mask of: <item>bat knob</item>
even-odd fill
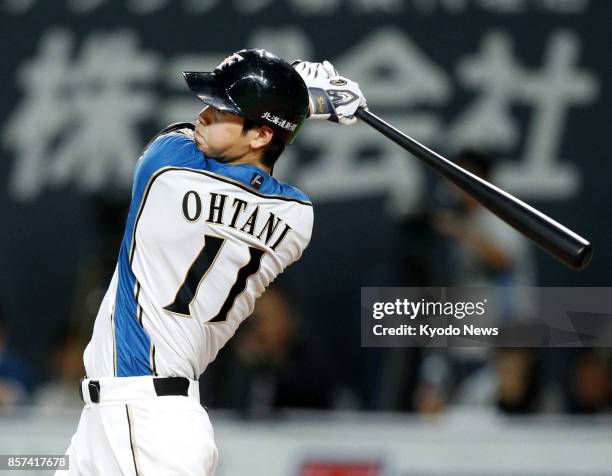
[[[575,270],[581,270],[585,268],[591,261],[593,253],[592,247],[589,242],[585,242],[585,243],[578,251],[575,256],[575,258],[572,264],[572,268]]]

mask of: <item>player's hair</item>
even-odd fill
[[[277,136],[275,131],[270,142],[263,151],[262,160],[265,165],[272,168],[284,150],[285,146],[284,140]],[[245,118],[242,133],[244,134],[248,131],[256,127],[262,127],[258,123],[247,118]]]

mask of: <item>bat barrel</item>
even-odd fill
[[[572,231],[517,198],[462,168],[406,135],[365,109],[357,109],[356,116],[432,167],[492,212],[572,269],[579,270],[587,266],[592,258],[592,248],[589,242]]]

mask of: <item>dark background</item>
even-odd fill
[[[488,35],[501,33],[508,39],[514,60],[537,80],[546,77],[545,59],[556,36],[569,34],[576,48],[573,68],[589,75],[592,97],[567,108],[555,133],[561,147],[553,152],[553,172],[561,161],[574,166],[579,183],[575,190],[559,188],[548,194],[536,186],[514,190],[519,196],[592,241],[594,249],[593,263],[583,272],[573,272],[541,251],[533,250],[538,272],[537,284],[545,286],[609,286],[612,237],[610,142],[612,66],[610,60],[612,4],[606,0],[489,2],[471,1],[344,1],[307,3],[298,1],[210,2],[205,12],[196,11],[204,2],[101,1],[97,2],[13,2],[0,4],[0,43],[2,47],[0,102],[1,212],[0,299],[10,327],[10,346],[24,357],[37,379],[45,379],[48,350],[62,329],[78,327],[87,335],[103,289],[113,269],[129,196],[129,177],[119,172],[131,169],[140,151],[123,148],[122,169],[103,161],[98,184],[86,186],[86,165],[100,160],[105,146],[122,142],[104,120],[94,128],[96,140],[84,139],[77,165],[65,178],[53,182],[46,168],[62,160],[61,149],[71,137],[78,137],[91,117],[126,120],[103,94],[109,83],[125,102],[143,93],[144,113],[129,123],[131,137],[141,146],[170,120],[192,120],[201,106],[180,83],[180,69],[209,69],[232,52],[244,47],[266,47],[288,59],[329,60],[360,83],[372,110],[442,153],[451,155],[466,144],[449,134],[465,112],[487,95],[484,89],[467,84],[460,74],[462,63],[479,54]],[[300,336],[310,346],[316,347],[340,380],[355,388],[365,384],[370,366],[363,361],[376,362],[376,352],[359,348],[359,288],[364,285],[449,285],[453,270],[437,275],[435,284],[399,277],[392,270],[413,239],[401,225],[431,207],[439,181],[415,160],[360,123],[350,131],[337,125],[308,123],[279,166],[279,175],[310,194],[316,209],[312,242],[300,262],[288,271],[285,282],[300,314]],[[499,163],[520,163],[538,111],[531,99],[511,97],[503,108],[516,125],[517,136],[507,144],[493,142],[485,145]],[[71,42],[59,93],[51,93],[52,104],[39,100],[54,82],[49,71],[42,73],[34,86],[26,87],[22,78],[29,75],[28,64],[40,57],[53,31],[63,32]],[[113,54],[93,60],[91,45],[127,34],[133,44],[135,70],[144,56],[153,60],[151,69],[122,84],[117,75],[88,75],[87,71],[114,70]],[[369,41],[389,34],[400,51],[414,48],[444,82],[443,92],[427,92],[428,81],[419,79],[423,68],[386,48],[374,53],[381,63],[361,79],[361,57]],[[34,192],[25,196],[15,184],[16,168],[28,155],[13,143],[16,127],[43,151],[37,169],[42,177]],[[410,179],[406,184],[393,183],[395,160],[406,160]],[[92,107],[73,115],[75,98]],[[369,175],[358,183],[356,177],[366,169]],[[55,133],[40,133],[58,123]],[[68,110],[66,122],[57,119]]]

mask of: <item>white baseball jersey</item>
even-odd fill
[[[198,378],[243,321],[252,311],[256,299],[276,276],[300,257],[310,240],[314,213],[309,198],[296,188],[278,181],[257,167],[250,165],[227,165],[206,157],[196,148],[192,129],[185,126],[162,134],[153,141],[140,159],[135,172],[132,200],[116,269],[97,316],[91,341],[85,351],[84,360],[87,376],[92,378],[152,375]]]

